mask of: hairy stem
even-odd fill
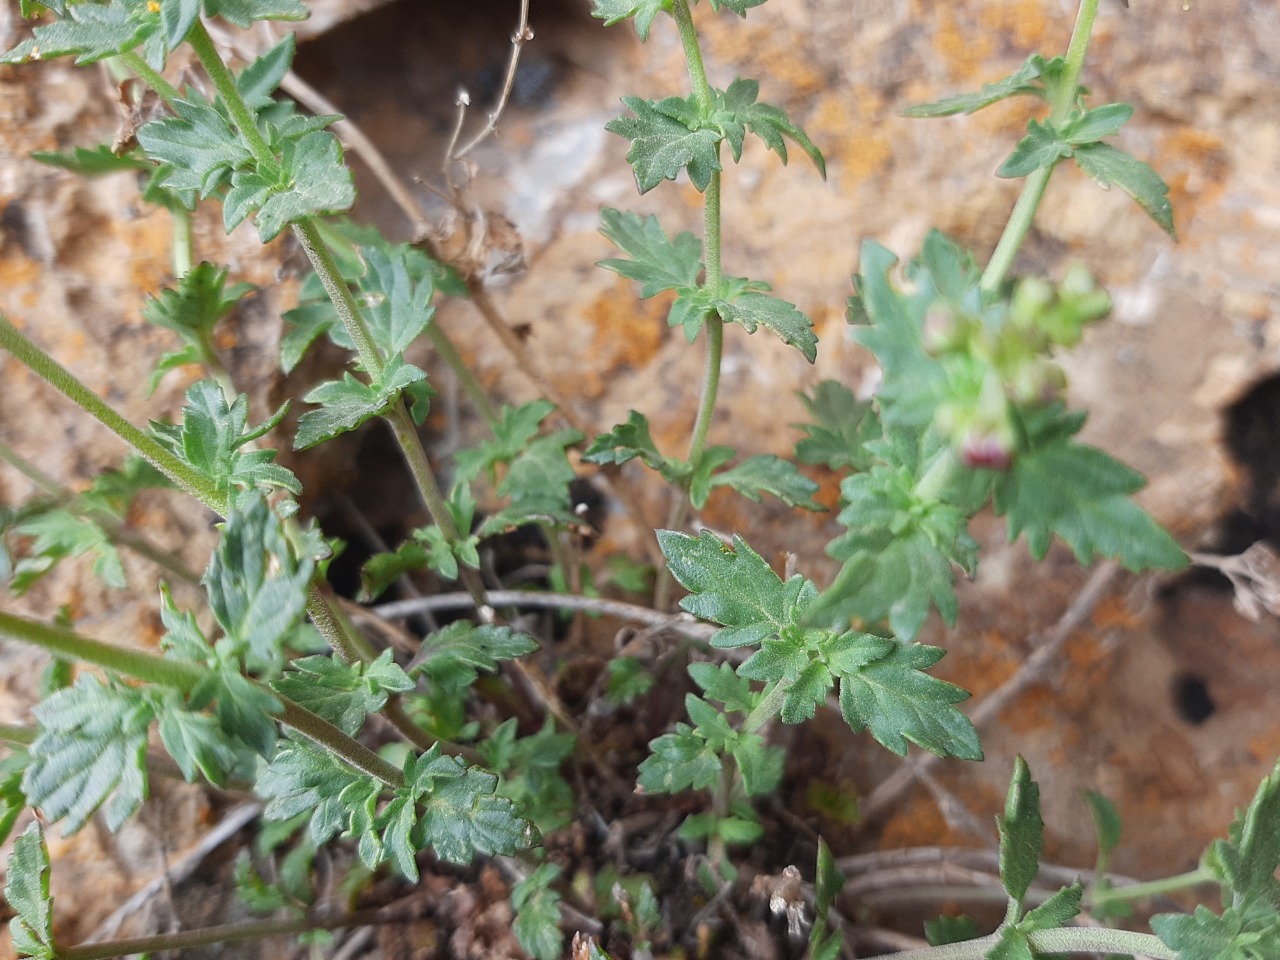
[[[186,39],[208,75],[244,142],[253,155],[262,173],[269,176],[278,172],[279,166],[276,157],[258,126],[256,116],[240,94],[233,75],[222,58],[203,23],[197,19]]]
[[[23,746],[28,746],[32,744],[38,735],[38,729],[33,726],[18,724],[0,723],[0,741],[10,745]]]
[[[687,460],[695,467],[703,456],[717,401],[723,354],[724,322],[713,311],[704,316],[707,350],[698,408],[691,434]],[[721,190],[721,174],[718,169],[712,174],[704,196],[704,229],[703,244],[704,270],[703,287],[717,290],[722,283]],[[696,29],[687,0],[674,0],[672,11],[678,30],[690,77],[694,97],[703,113],[709,115],[713,107],[712,93],[701,53]],[[682,530],[688,517],[690,480],[686,480],[679,491],[668,515],[667,529]],[[665,563],[658,563],[654,597],[655,607],[660,610],[668,609],[674,584]]]
[[[1035,954],[1102,953],[1140,955],[1159,960],[1179,960],[1177,951],[1170,948],[1154,935],[1102,928],[1073,927],[1034,931],[1027,935]],[[983,960],[1000,941],[998,936],[994,934],[976,940],[906,951],[874,957],[868,960]]]
[[[205,477],[171,454],[153,438],[125,419],[100,397],[24,335],[5,317],[0,313],[0,346],[113,432],[179,487],[222,516],[226,514],[226,500]]]
[[[324,637],[329,645],[347,665],[362,662],[369,662],[376,658],[376,654],[339,608],[329,602],[323,591],[327,586],[317,574],[308,588],[307,612],[312,622]]]
[[[169,108],[174,109],[176,101],[180,99],[180,92],[174,87],[157,71],[148,65],[144,59],[137,53],[132,50],[119,56],[120,61],[154,91]]]
[[[1201,867],[1191,871],[1161,879],[1099,889],[1095,887],[1087,894],[1085,900],[1087,909],[1094,910],[1103,905],[1118,902],[1128,902],[1164,896],[1198,886],[1218,883],[1217,879],[1205,868]]]
[[[980,286],[984,291],[992,291],[998,288],[1007,275],[1026,236],[1029,232],[1051,176],[1056,164],[1038,169],[1028,176],[1000,239],[981,277]],[[1081,0],[1077,18],[1066,56],[1066,64],[1059,93],[1050,105],[1050,122],[1060,122],[1065,119],[1074,106],[1079,79],[1097,13],[1098,0]]]
[[[195,663],[171,660],[144,651],[122,648],[82,636],[66,628],[42,623],[0,612],[0,635],[11,640],[40,647],[59,659],[90,663],[108,670],[151,683],[188,691],[207,675],[208,670]]]
[[[354,345],[361,365],[369,378],[378,379],[384,367],[382,358],[360,312],[353,293],[343,277],[329,248],[312,219],[302,218],[293,224],[293,230]]]

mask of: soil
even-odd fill
[[[831,719],[775,733],[789,753],[785,790],[763,812],[772,828],[727,904],[687,904],[689,852],[671,833],[694,799],[660,802],[590,783],[596,806],[552,844],[552,856],[586,887],[609,866],[654,873],[668,897],[657,955],[798,956],[769,900],[790,865],[811,881],[816,834],[840,856],[923,845],[988,848],[1015,753],[1025,755],[1043,790],[1048,859],[1084,869],[1094,860],[1084,789],[1115,800],[1126,826],[1112,869],[1144,880],[1189,870],[1280,756],[1280,627],[1240,616],[1225,579],[1203,573],[1115,579],[1048,669],[984,730],[985,762],[940,764],[869,818],[852,814],[902,762]],[[1135,105],[1121,145],[1152,163],[1170,185],[1180,239],[1174,245],[1122,195],[1067,172],[1056,177],[1016,270],[1054,274],[1081,260],[1116,297],[1115,314],[1066,359],[1073,399],[1091,411],[1086,437],[1150,477],[1140,501],[1190,549],[1234,554],[1260,539],[1280,546],[1279,182],[1280,7],[1237,0],[1187,3],[1103,4],[1086,73],[1095,98]],[[805,411],[793,394],[829,377],[869,390],[873,365],[844,337],[844,304],[862,240],[875,238],[907,259],[934,225],[983,255],[993,247],[1018,187],[992,176],[1031,114],[1019,103],[948,121],[903,120],[900,109],[1009,74],[1029,52],[1064,49],[1074,5],[1040,0],[776,0],[741,19],[699,8],[713,84],[757,76],[764,98],[787,109],[827,154],[826,183],[799,154],[785,167],[756,143],[726,175],[724,261],[729,272],[764,278],[814,319],[822,342],[815,366],[767,336],[730,331],[715,442],[786,456]],[[697,197],[686,183],[636,197],[622,141],[603,132],[623,96],[686,92],[680,44],[663,18],[644,47],[628,28],[603,29],[578,1],[534,3],[533,30],[500,132],[474,154],[474,202],[506,217],[520,234],[527,268],[493,277],[493,303],[523,338],[530,368],[568,398],[573,417],[597,433],[641,409],[664,450],[684,447],[703,358],[631,284],[591,265],[612,252],[597,230],[600,206],[660,213],[667,230],[698,229]],[[120,119],[107,75],[54,62],[0,73],[0,310],[137,424],[175,412],[194,371],[170,374],[150,397],[140,386],[170,337],[141,321],[141,302],[168,281],[169,222],[126,176],[86,182],[28,160],[29,153],[108,141]],[[473,130],[500,86],[516,5],[338,2],[303,27],[296,69],[370,136],[403,180],[437,183],[460,86],[471,92]],[[1091,575],[1060,549],[1035,565],[995,517],[974,524],[983,552],[978,577],[962,585],[958,625],[931,623],[922,639],[949,650],[936,672],[983,698],[1016,672]],[[158,804],[115,836],[93,825],[70,839],[51,833],[59,936],[77,943],[219,822],[238,798],[157,781]],[[515,956],[502,864],[430,870],[407,904],[417,920],[338,941],[329,956]],[[304,262],[288,238],[262,249],[251,226],[225,236],[214,209],[196,219],[196,250],[258,288],[220,347],[260,420],[298,383],[283,381],[270,362]],[[370,526],[388,539],[424,522],[386,437],[371,429],[290,464],[305,479],[308,512],[356,544]],[[118,443],[9,357],[0,357],[0,439],[73,489],[122,455]],[[4,608],[45,618],[64,606],[80,631],[117,642],[154,646],[160,634],[153,567],[126,555],[130,592],[110,592],[73,563]],[[833,571],[822,551],[837,529],[833,519],[717,496],[696,519],[822,581]],[[225,921],[243,913],[225,884],[242,833],[123,921],[128,934]],[[618,550],[643,559],[648,531],[665,523],[665,491],[639,468],[598,489],[603,528],[587,556],[594,566]],[[679,717],[684,675],[667,658],[659,691],[630,709],[593,716],[589,730],[628,778],[646,743]],[[566,702],[586,710],[623,624],[603,619],[556,639],[546,620],[542,664]],[[442,301],[437,316],[495,397],[515,404],[541,393],[466,301]],[[173,494],[144,497],[128,524],[202,567],[213,539],[209,515]],[[957,894],[924,902],[901,884],[841,904],[863,932],[894,925],[915,935],[920,919],[963,904]],[[445,371],[422,354],[442,393],[427,429],[433,455],[443,458],[477,428]],[[41,659],[9,644],[0,648],[0,722],[27,720]],[[406,239],[412,227],[357,158],[358,217]],[[25,477],[0,467],[0,504],[19,504],[33,492]],[[515,543],[503,570],[546,561],[536,545]],[[0,46],[12,46],[23,29],[10,5],[0,9]],[[445,211],[429,189],[414,189],[434,221]],[[605,947],[630,956],[613,923]],[[837,478],[814,472],[831,503]],[[594,814],[613,825],[605,838],[590,826]],[[263,949],[282,956],[297,952],[282,940]],[[405,896],[384,880],[370,895]],[[862,956],[885,948],[855,935]],[[643,522],[620,509],[621,489]]]

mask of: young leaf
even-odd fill
[[[33,539],[26,553],[14,567],[10,588],[15,595],[21,595],[62,559],[89,554],[93,559],[93,574],[110,588],[123,589],[126,585],[123,568],[118,551],[102,527],[91,519],[65,508],[51,507],[20,520],[12,526],[13,533]]]
[[[628,413],[627,423],[616,426],[608,433],[597,436],[582,456],[583,461],[599,464],[622,464],[639,457],[651,469],[660,470],[667,462],[657,449],[651,436],[648,421],[644,415],[633,410]]]
[[[818,484],[801,474],[793,464],[770,454],[753,456],[733,467],[711,477],[711,486],[728,486],[754,502],[760,502],[762,493],[770,494],[790,506],[798,506],[808,510],[819,511],[825,509],[811,497],[818,489]]]
[[[502,660],[514,659],[537,650],[539,645],[529,635],[517,632],[508,627],[475,624],[464,620],[455,622],[425,637],[409,669],[409,675],[422,675],[447,690],[463,690],[477,679],[480,671],[494,672]]]
[[[805,152],[825,180],[826,176],[825,161],[822,154],[801,128],[792,123],[786,113],[778,107],[757,101],[759,86],[758,81],[736,78],[725,92],[716,91],[714,112],[717,122],[721,123],[730,142],[735,161],[741,157],[742,135],[730,133],[733,126],[745,127],[758,137],[786,164],[789,159],[784,137],[790,139]]]
[[[498,488],[499,493],[510,498],[513,507],[531,516],[559,517],[572,522],[573,516],[570,510],[569,485],[577,476],[568,458],[567,448],[583,439],[577,430],[563,430],[533,439],[511,462],[506,476]]]
[[[1120,817],[1113,803],[1099,792],[1088,791],[1083,795],[1089,807],[1095,827],[1097,838],[1099,857],[1104,863],[1119,842],[1121,834],[1122,824]],[[1103,872],[1100,867],[1099,872]]]
[[[283,660],[282,642],[294,629],[305,608],[308,584],[314,565],[309,557],[296,557],[284,534],[282,523],[261,495],[256,495],[244,506],[238,506],[229,516],[203,582],[208,592],[210,608],[230,640],[248,656],[250,664],[277,665]]]
[[[361,253],[367,264],[367,270],[359,285],[364,296],[370,331],[385,359],[401,354],[418,338],[431,321],[434,311],[431,302],[436,290],[426,257],[411,248],[402,246],[385,250],[375,246],[362,248]]]
[[[814,423],[795,425],[808,435],[796,444],[796,457],[800,462],[824,465],[833,470],[867,470],[873,461],[866,448],[867,444],[879,438],[882,433],[878,418],[871,403],[857,400],[852,391],[837,381],[825,380],[817,383],[812,396],[799,394]]]
[[[187,390],[182,425],[151,423],[153,434],[166,448],[215,483],[220,493],[229,494],[233,488],[252,488],[258,485],[277,486],[296,494],[301,493],[301,486],[292,472],[274,463],[275,451],[263,449],[245,452],[242,448],[268,431],[283,417],[287,407],[283,407],[269,420],[255,428],[248,428],[248,399],[241,393],[229,407],[220,386],[214,380],[201,380]]]
[[[836,960],[843,946],[843,937],[839,931],[830,929],[828,914],[844,884],[844,876],[836,866],[835,860],[825,841],[819,838],[815,882],[814,920],[809,935],[808,957],[812,960]]]
[[[367,786],[377,792],[382,787],[381,783],[346,766],[332,753],[291,731],[280,744],[270,762],[259,774],[254,791],[267,801],[263,815],[266,820],[286,821],[301,814],[308,814],[309,833],[316,845],[322,845],[349,825],[351,814],[341,798],[345,790]]]
[[[673,531],[659,530],[657,536],[672,575],[691,593],[680,602],[687,612],[727,627],[714,635],[713,644],[720,647],[736,647],[758,642],[794,622],[805,581],[803,577],[795,576],[785,583],[741,538],[734,536],[732,549],[707,530],[697,538]]]
[[[285,139],[281,147],[279,179],[271,186],[271,191],[257,211],[256,222],[261,241],[265,243],[273,239],[289,224],[304,217],[333,214],[349,209],[356,199],[351,169],[343,163],[342,149],[336,137],[326,131],[312,131],[296,139]],[[245,191],[257,192],[258,184],[238,174],[233,179],[233,192],[243,183]]]
[[[107,826],[114,831],[139,807],[146,796],[148,779],[145,763],[148,727],[156,715],[152,699],[144,692],[114,681],[102,682],[90,675],[82,675],[73,686],[57,692],[34,708],[41,731],[29,749],[30,762],[23,775],[23,791],[31,805],[39,807],[48,821],[66,820],[65,832],[72,833],[84,826],[92,814],[105,802]]]
[[[31,159],[46,165],[67,170],[80,176],[89,178],[123,172],[135,172],[154,169],[153,165],[142,159],[134,151],[121,156],[116,154],[109,144],[101,144],[92,148],[76,147],[69,153],[38,151],[30,154]]]
[[[763,293],[748,291],[730,299],[716,299],[712,306],[725,322],[739,323],[749,333],[754,332],[757,326],[763,326],[772,331],[784,343],[795,347],[812,364],[816,359],[817,338],[813,330],[812,321],[792,304]]]
[[[608,701],[616,706],[630,704],[653,688],[656,681],[653,674],[643,662],[633,657],[615,657],[606,664],[607,678],[605,696]]]
[[[198,772],[216,786],[224,785],[232,771],[246,763],[251,755],[245,750],[243,741],[228,734],[213,716],[188,709],[181,702],[181,696],[171,692],[165,699],[159,718],[158,730],[166,750],[177,764],[188,782],[194,782]]]
[[[837,518],[849,531],[828,545],[828,553],[845,564],[833,583],[826,589],[811,614],[813,622],[839,623],[854,615],[870,623],[886,619],[894,633],[903,640],[913,640],[922,628],[932,603],[947,622],[953,623],[958,610],[954,587],[955,567],[971,573],[976,565],[977,545],[968,532],[966,511],[918,490],[923,479],[941,457],[950,457],[949,450],[935,450],[926,457],[926,442],[913,442],[907,431],[894,431],[897,442],[876,443],[869,451],[883,460],[866,471],[846,478],[841,485],[844,508]]]
[[[961,942],[974,939],[979,935],[974,920],[967,916],[950,916],[944,915],[925,922],[926,938],[930,946],[936,946]]]
[[[995,478],[994,499],[996,514],[1007,516],[1011,541],[1024,531],[1032,554],[1037,559],[1044,557],[1053,534],[1069,545],[1082,565],[1090,563],[1096,555],[1116,558],[1126,569],[1136,571],[1149,568],[1176,569],[1185,565],[1186,557],[1169,534],[1128,498],[1145,484],[1144,478],[1096,448],[1073,442],[1070,438],[1083,423],[1082,418],[1063,417],[1058,409],[1028,421],[1028,449],[1017,457],[1011,470]]]
[[[410,385],[426,379],[426,372],[405,362],[398,354],[386,364],[380,378],[365,384],[346,372],[341,381],[327,381],[312,389],[304,398],[305,403],[320,404],[320,409],[306,412],[300,419],[294,443],[294,450],[307,449],[356,428],[371,419],[387,413]]]
[[[0,844],[5,844],[17,819],[27,807],[27,799],[21,788],[22,777],[29,760],[28,752],[11,744],[6,744],[6,748],[12,751],[0,761]]]
[[[977,733],[966,716],[953,706],[969,697],[963,689],[923,673],[943,656],[945,651],[924,645],[892,642],[887,654],[854,669],[833,658],[833,666],[840,677],[839,701],[843,718],[855,733],[867,728],[877,741],[899,755],[906,755],[907,740],[940,756],[981,761],[983,755]],[[856,651],[883,639],[861,634],[856,645],[845,655],[859,659]]]
[[[91,63],[126,52],[149,40],[146,59],[151,66],[161,70],[164,64],[164,47],[160,33],[158,15],[149,13],[143,5],[128,6],[120,1],[107,4],[68,4],[55,22],[35,28],[33,36],[0,56],[0,64],[16,64],[38,59],[48,59],[75,54],[77,64]]]
[[[929,118],[949,116],[962,113],[969,114],[1005,99],[1020,95],[1029,95],[1045,98],[1046,92],[1042,83],[1037,82],[1050,67],[1060,69],[1064,59],[1058,58],[1047,62],[1038,54],[1030,57],[1012,74],[998,81],[986,84],[978,92],[950,97],[932,103],[915,105],[904,110],[902,116],[914,118]]]
[[[1172,207],[1168,199],[1168,186],[1148,164],[1117,148],[1101,143],[1090,143],[1076,148],[1073,155],[1078,167],[1103,187],[1117,186],[1136,201],[1143,210],[1171,237],[1177,239]]]
[[[593,16],[603,20],[605,26],[611,26],[625,19],[634,19],[636,32],[642,42],[647,41],[652,24],[658,13],[663,11],[671,13],[671,0],[593,0]]]
[[[716,130],[705,127],[692,127],[671,114],[687,114],[675,102],[679,98],[669,98],[659,103],[635,97],[623,97],[623,102],[635,116],[622,116],[606,124],[606,130],[633,141],[626,160],[632,165],[639,193],[646,193],[665,179],[674,180],[682,170],[687,169],[691,181],[699,191],[706,191],[712,174],[722,169],[717,150],[722,135]]]
[[[674,290],[687,295],[696,290],[702,267],[702,243],[691,233],[683,231],[672,240],[667,237],[655,216],[640,217],[636,214],[605,207],[601,212],[601,233],[632,259],[607,259],[599,261],[597,265],[642,284],[641,297],[648,298],[667,290]]]
[[[470,482],[486,472],[496,483],[496,466],[509,464],[524,451],[539,431],[541,422],[556,408],[550,402],[540,400],[523,404],[517,407],[504,406],[499,417],[499,421],[493,428],[493,439],[459,452],[456,457],[456,468],[459,478]]]
[[[228,289],[226,285],[227,270],[203,261],[187,272],[179,281],[176,287],[166,289],[143,305],[143,317],[149,323],[174,331],[184,343],[184,349],[164,354],[157,363],[150,377],[148,387],[153,392],[163,374],[185,363],[199,363],[208,364],[216,358],[212,339],[215,325],[228,314],[242,298],[255,289],[251,284],[239,283]]]
[[[1203,906],[1197,906],[1192,914],[1163,914],[1152,917],[1151,928],[1166,946],[1177,951],[1180,960],[1270,960],[1276,943],[1280,941],[1280,915],[1273,909],[1258,909],[1243,911],[1233,907],[1225,910],[1220,917]]]
[[[1280,865],[1280,837],[1275,827],[1280,821],[1280,763],[1262,782],[1249,806],[1231,826],[1227,840],[1216,840],[1205,853],[1204,863],[1233,894],[1237,903],[1262,902],[1280,910],[1280,884],[1274,876]]]
[[[563,954],[563,935],[560,930],[561,912],[559,905],[561,897],[551,886],[560,875],[561,869],[557,864],[545,863],[536,868],[531,874],[513,886],[511,894],[511,904],[515,915],[513,930],[522,948],[537,960],[558,960]]]
[[[995,175],[1002,178],[1022,178],[1039,169],[1051,167],[1062,159],[1072,155],[1072,147],[1062,140],[1057,131],[1049,123],[1043,124],[1031,119],[1028,126],[1028,135],[1019,141],[1013,152],[1002,164]]]
[[[255,22],[265,20],[300,21],[310,16],[307,7],[298,0],[202,0],[206,16],[219,17],[240,28],[247,29]]]
[[[391,694],[403,693],[413,689],[414,683],[392,659],[392,652],[386,649],[374,662],[346,664],[330,656],[314,656],[291,661],[284,676],[270,683],[272,689],[329,721],[349,735],[354,736],[363,724],[366,716],[381,709]]]
[[[1043,839],[1043,822],[1041,818],[1038,785],[1032,780],[1026,761],[1020,756],[1015,759],[1015,767],[1008,792],[1003,816],[996,819],[1000,840],[1000,872],[1002,884],[1012,901],[1021,906],[1024,897],[1039,870],[1039,860]]]
[[[518,806],[506,798],[496,795],[497,777],[465,764],[457,758],[441,754],[438,744],[405,765],[405,786],[396,792],[421,806],[423,812],[414,831],[414,838],[433,848],[438,856],[451,863],[468,864],[478,855],[511,854],[540,842],[537,830],[521,816]]]
[[[52,898],[50,894],[50,862],[40,822],[34,820],[22,835],[15,840],[13,850],[8,860],[4,893],[6,902],[16,913],[9,926],[13,948],[18,956],[46,960],[57,960],[52,928]]]
[[[705,789],[719,780],[722,767],[717,751],[688,724],[677,723],[674,732],[659,737],[649,743],[651,754],[640,765],[637,778],[637,786],[642,791],[653,793],[677,793],[687,789]]]
[[[1133,107],[1124,103],[1111,103],[1087,110],[1072,119],[1062,127],[1061,136],[1064,141],[1076,147],[1095,142],[1117,134],[1133,115]]]
[[[1025,917],[1018,923],[1018,927],[1025,932],[1058,928],[1066,926],[1069,921],[1079,915],[1083,896],[1083,886],[1077,881],[1069,886],[1061,889],[1044,902],[1027,913]]]
[[[166,166],[159,183],[175,190],[195,190],[203,199],[230,180],[232,173],[251,161],[251,155],[229,123],[210,103],[192,90],[175,102],[177,116],[158,118],[143,125],[138,132],[138,142],[150,157]]]

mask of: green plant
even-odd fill
[[[589,910],[593,900],[539,852],[541,837],[571,824],[581,801],[561,767],[575,753],[604,780],[620,777],[585,739],[530,657],[540,645],[501,616],[513,601],[482,578],[480,545],[500,532],[533,526],[547,539],[561,583],[580,582],[580,562],[561,535],[582,527],[570,490],[579,429],[553,429],[556,406],[545,400],[495,407],[432,317],[436,294],[482,296],[474,278],[366,228],[320,219],[350,208],[355,193],[328,115],[306,116],[273,95],[290,69],[292,38],[233,74],[214,46],[204,20],[219,17],[236,26],[306,15],[297,0],[115,0],[106,3],[22,2],[24,16],[52,16],[0,63],[73,55],[82,63],[111,58],[143,80],[168,107],[121,157],[104,147],[40,159],[89,175],[132,169],[149,176],[145,195],[185,222],[198,201],[218,200],[228,231],[252,217],[264,243],[290,229],[312,264],[279,356],[288,372],[322,336],[350,352],[353,369],[306,392],[293,446],[302,452],[380,418],[395,436],[431,522],[363,567],[362,599],[371,599],[407,572],[424,568],[463,585],[472,616],[426,632],[409,658],[376,647],[355,628],[325,580],[335,545],[296,516],[299,481],[263,443],[286,419],[286,406],[257,426],[216,353],[214,331],[248,289],[179,245],[175,285],[151,301],[145,317],[182,340],[155,373],[197,362],[209,375],[189,388],[180,421],[136,428],[2,317],[0,345],[125,441],[139,458],[72,498],[10,450],[3,454],[50,495],[3,519],[18,552],[10,587],[20,591],[64,557],[91,552],[103,580],[121,586],[117,545],[140,549],[182,581],[197,577],[123,528],[124,506],[141,487],[170,482],[222,517],[219,543],[202,578],[209,615],[181,609],[162,585],[160,654],[107,645],[69,629],[0,612],[0,635],[104,673],[53,671],[33,728],[0,728],[13,750],[0,769],[0,834],[7,836],[27,806],[74,832],[99,810],[115,829],[147,799],[152,730],[184,779],[253,786],[272,834],[259,853],[289,848],[279,882],[269,883],[245,860],[236,881],[251,904],[291,914],[257,924],[71,948],[54,942],[47,852],[38,823],[16,839],[6,887],[14,946],[25,956],[76,960],[395,919],[316,904],[309,871],[316,849],[337,839],[354,841],[353,889],[383,866],[417,881],[425,850],[450,863],[511,856],[516,937],[537,958],[560,956],[567,906]],[[719,626],[687,671],[700,693],[686,696],[687,720],[653,740],[635,781],[645,794],[707,791],[709,803],[682,821],[680,839],[708,844],[697,877],[713,900],[738,880],[731,848],[756,843],[764,831],[753,798],[775,791],[783,775],[782,752],[768,741],[770,724],[805,722],[834,695],[845,723],[901,755],[912,743],[941,757],[981,758],[978,730],[957,706],[968,694],[926,673],[944,652],[916,641],[931,608],[955,621],[955,571],[973,572],[979,557],[967,523],[989,503],[1039,559],[1056,536],[1084,563],[1106,556],[1133,570],[1181,567],[1187,560],[1172,538],[1129,499],[1144,480],[1101,451],[1075,441],[1085,415],[1068,409],[1054,355],[1110,310],[1109,298],[1082,269],[1052,281],[1007,276],[1056,165],[1069,158],[1100,183],[1118,186],[1172,234],[1167,189],[1151,168],[1106,143],[1132,112],[1122,103],[1089,108],[1079,80],[1098,2],[1084,0],[1066,57],[1029,59],[1012,77],[966,96],[911,110],[920,117],[973,111],[1014,95],[1038,96],[1049,106],[999,171],[1028,181],[987,266],[936,232],[898,282],[890,252],[865,243],[848,312],[857,340],[880,360],[884,381],[874,401],[860,402],[839,382],[814,385],[798,459],[843,472],[841,534],[828,548],[842,569],[825,589],[799,573],[781,577],[742,539],[684,532],[716,486],[813,510],[816,487],[791,461],[710,444],[727,325],[767,329],[813,362],[818,344],[811,322],[762,282],[723,271],[720,217],[725,156],[738,160],[749,132],[786,162],[789,140],[825,173],[818,147],[747,78],[711,88],[688,0],[595,0],[595,15],[609,24],[630,18],[643,41],[661,13],[675,20],[693,91],[655,101],[630,96],[609,130],[625,138],[640,192],[685,175],[703,197],[704,235],[668,235],[655,218],[605,209],[601,232],[625,254],[600,265],[640,284],[642,297],[674,292],[668,323],[707,345],[702,392],[684,456],[661,453],[641,412],[588,443],[582,461],[614,467],[639,459],[672,489],[654,606],[663,623],[674,583],[686,589],[682,609]],[[1210,878],[1224,889],[1225,911],[1156,917],[1151,934],[1067,927],[1085,902],[1078,884],[1027,910],[1042,841],[1037,788],[1019,760],[999,827],[1007,919],[982,940],[957,922],[932,925],[936,946],[908,957],[1020,960],[1048,952],[1108,949],[1183,960],[1262,960],[1280,939],[1278,772],[1187,885]],[[456,456],[445,488],[418,435],[433,396],[425,373],[404,356],[425,335],[454,369],[490,435]],[[646,879],[622,877],[595,897],[638,947],[654,938],[662,912]],[[819,843],[811,955],[838,956],[840,875],[827,844]],[[213,95],[173,87],[162,74],[169,54],[185,43],[206,71]],[[622,702],[644,695],[653,681],[629,658],[609,670],[608,695]],[[1126,899],[1104,877],[1090,896],[1099,914]],[[401,742],[369,747],[370,716],[384,717]],[[1104,801],[1097,800],[1104,862],[1118,829]],[[709,0],[741,17],[764,0]],[[714,654],[731,648],[748,654],[736,667]],[[575,941],[575,956],[602,956],[596,944]],[[520,736],[521,716],[538,716],[537,731]],[[557,595],[549,606],[600,606]]]

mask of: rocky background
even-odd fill
[[[1127,100],[1136,110],[1119,143],[1154,166],[1170,185],[1179,238],[1174,244],[1120,191],[1104,192],[1072,170],[1057,174],[1017,269],[1059,276],[1067,263],[1082,260],[1115,295],[1115,314],[1066,359],[1075,400],[1091,409],[1087,438],[1151,477],[1142,501],[1189,548],[1233,552],[1276,534],[1279,451],[1280,278],[1280,7],[1248,0],[1135,0],[1103,4],[1084,77],[1098,101]],[[845,337],[844,304],[862,240],[873,237],[908,258],[934,226],[986,256],[1002,228],[1019,186],[991,176],[1022,131],[1033,105],[1008,102],[971,117],[919,122],[898,116],[905,105],[973,88],[1011,72],[1030,53],[1064,51],[1075,13],[1067,0],[775,0],[743,20],[698,9],[713,84],[758,77],[762,98],[786,108],[827,155],[826,183],[800,154],[785,169],[756,142],[725,176],[725,269],[765,280],[814,318],[822,341],[814,367],[769,337],[729,330],[717,442],[786,456],[805,412],[794,394],[827,377],[866,387],[870,364]],[[934,789],[912,786],[870,823],[838,823],[813,796],[823,781],[865,798],[899,761],[833,728],[794,736],[791,810],[819,827],[839,853],[916,844],[987,843],[1014,752],[1024,753],[1042,784],[1052,859],[1086,867],[1093,859],[1081,789],[1099,789],[1117,802],[1127,827],[1115,869],[1144,879],[1188,870],[1280,754],[1280,628],[1244,620],[1213,576],[1119,579],[1050,668],[986,731],[987,762],[935,767]],[[531,41],[500,134],[475,154],[474,200],[508,217],[522,238],[528,269],[493,290],[500,313],[525,334],[529,368],[559,387],[580,421],[602,432],[634,408],[647,413],[660,448],[683,449],[703,357],[665,324],[664,304],[639,300],[634,286],[592,265],[611,250],[596,231],[600,206],[660,212],[668,230],[698,227],[697,196],[686,183],[636,198],[622,140],[603,132],[626,93],[655,98],[688,90],[678,42],[668,20],[641,46],[629,28],[603,29],[584,0],[533,0]],[[54,62],[0,70],[0,310],[137,424],[174,413],[194,372],[171,373],[150,398],[142,388],[155,357],[174,343],[141,320],[141,303],[169,280],[170,220],[144,203],[128,175],[87,182],[29,160],[28,153],[109,141],[120,119],[113,82],[103,70]],[[516,12],[514,3],[441,4],[404,0],[384,6],[335,0],[301,28],[297,71],[361,126],[404,180],[436,182],[459,86],[472,92],[474,125],[498,88]],[[963,588],[960,625],[924,637],[950,650],[939,671],[981,697],[1007,679],[1077,595],[1088,574],[1061,552],[1035,567],[991,517],[976,524],[986,550],[978,578]],[[198,789],[164,787],[161,807],[113,838],[92,828],[55,845],[55,891],[68,943],[88,934],[226,812]],[[220,346],[260,420],[287,390],[269,360],[303,260],[287,238],[262,250],[251,227],[225,237],[216,210],[196,221],[195,252],[259,287]],[[117,441],[8,357],[0,357],[0,440],[73,489],[123,454]],[[65,606],[81,631],[114,642],[154,645],[160,635],[152,566],[126,556],[131,593],[107,592],[81,568],[65,569],[7,608],[48,617]],[[379,440],[361,435],[323,460],[296,464],[322,516],[341,492],[378,523],[416,509]],[[718,530],[740,532],[767,558],[795,552],[801,569],[821,580],[834,520],[716,498],[699,519]],[[539,391],[465,301],[442,303],[438,316],[500,399],[521,402]],[[207,513],[173,495],[146,497],[129,523],[202,567],[212,540]],[[23,649],[0,648],[0,721],[24,721],[41,663]],[[407,238],[410,225],[358,160],[359,217]],[[443,375],[434,449],[444,453],[469,426]],[[620,548],[643,556],[638,528],[615,509],[595,556]],[[662,490],[640,472],[628,477],[650,529],[666,516]],[[33,490],[21,474],[0,466],[0,504],[20,504]],[[25,36],[14,3],[0,5],[0,47]],[[239,40],[242,53],[266,47],[267,28]],[[420,186],[417,198],[435,218],[442,209]],[[836,480],[818,476],[831,502]]]

